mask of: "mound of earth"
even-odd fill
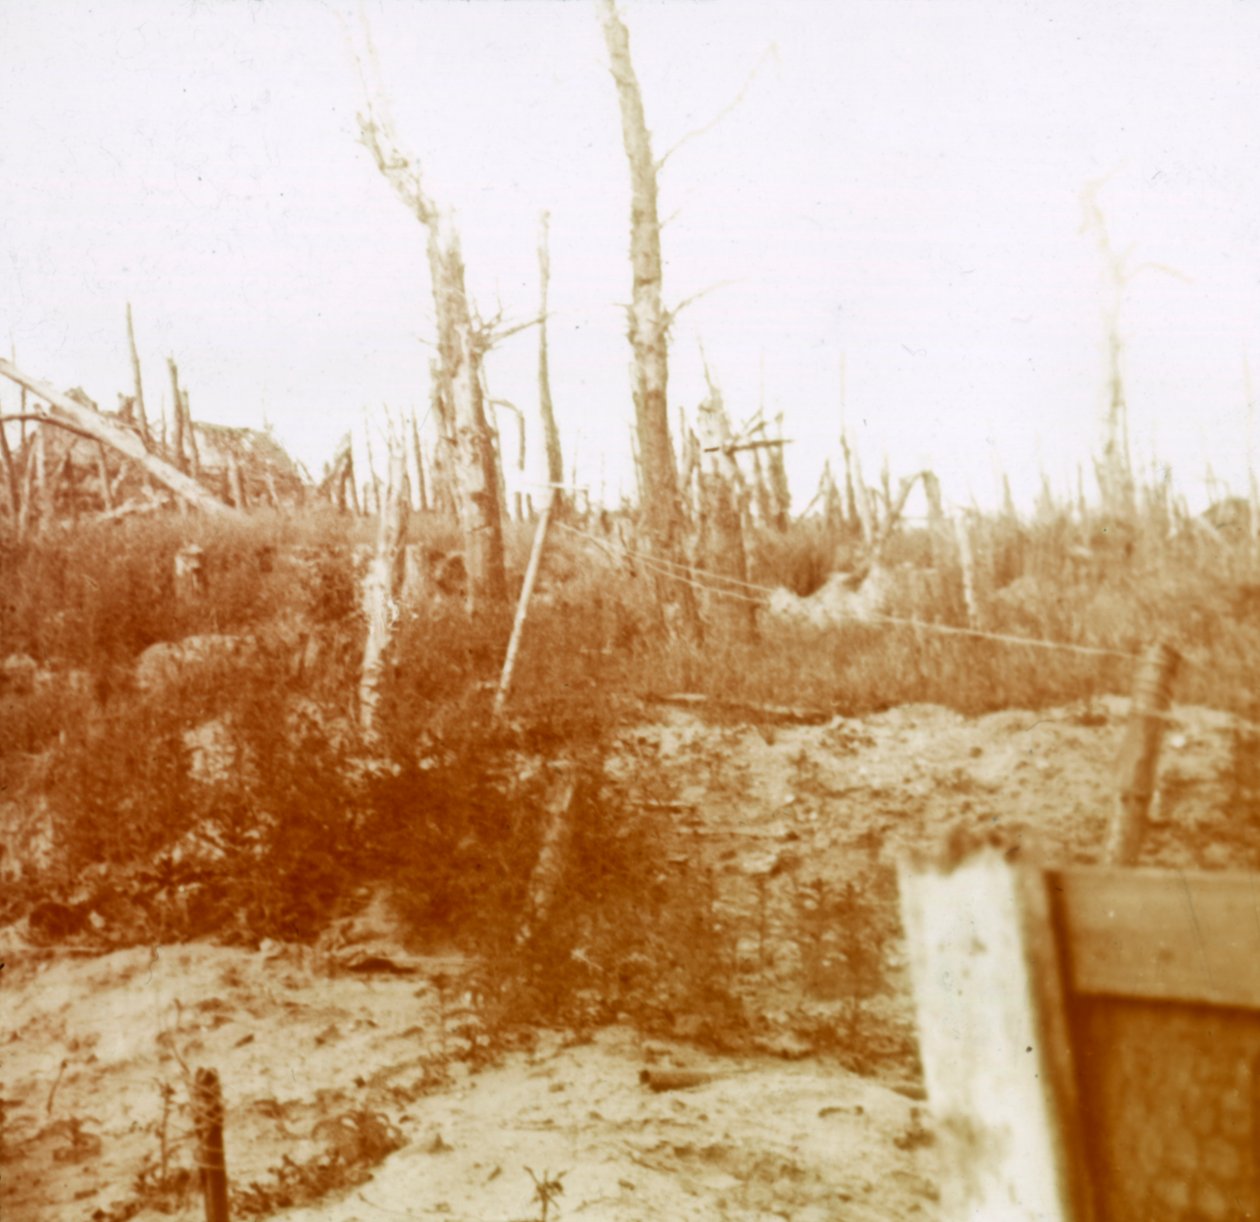
[[[84,946],[31,947],[17,927],[3,932],[2,1216],[7,1220],[199,1217],[185,1078],[198,1065],[219,1070],[227,1107],[226,1144],[235,1215],[340,1220],[427,1216],[492,1222],[541,1218],[546,1195],[550,1218],[858,1220],[936,1216],[935,1149],[916,1077],[914,1037],[896,914],[895,863],[910,850],[959,830],[996,837],[1029,857],[1059,863],[1097,860],[1114,796],[1113,764],[1127,702],[1105,699],[1068,708],[964,718],[941,708],[911,705],[862,719],[833,718],[822,724],[709,724],[693,710],[668,712],[628,735],[620,767],[634,767],[636,741],[658,750],[676,785],[676,837],[665,856],[698,856],[711,866],[720,909],[736,933],[731,985],[756,1020],[725,1046],[688,1013],[649,1039],[624,1023],[594,1031],[530,1031],[507,1041],[484,1030],[466,962],[404,953],[382,912],[316,947],[184,945],[100,953]],[[1255,868],[1260,860],[1260,822],[1238,796],[1238,728],[1226,714],[1176,707],[1166,744],[1156,822],[1143,861],[1172,866]],[[857,978],[854,938],[879,944],[878,987]]]

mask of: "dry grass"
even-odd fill
[[[0,784],[15,809],[45,809],[51,845],[6,891],[3,918],[32,917],[32,929],[115,944],[199,937],[311,939],[371,881],[394,890],[419,941],[472,945],[489,964],[486,1005],[508,1020],[559,1014],[580,1025],[631,1011],[644,1022],[682,1002],[722,1014],[714,1029],[738,1030],[739,1004],[716,987],[733,950],[699,863],[681,878],[661,872],[660,848],[671,832],[662,768],[651,759],[611,770],[648,698],[686,690],[737,704],[789,704],[854,716],[908,702],[938,702],[969,713],[1014,706],[1032,708],[1129,689],[1130,661],[934,633],[930,625],[967,623],[955,545],[919,531],[894,536],[885,559],[899,576],[888,612],[923,626],[849,623],[823,630],[781,625],[763,616],[753,639],[669,632],[647,576],[566,534],[557,537],[524,638],[509,720],[495,725],[488,712],[512,616],[507,607],[470,622],[459,598],[437,597],[404,609],[383,694],[381,743],[365,744],[355,730],[353,698],[362,629],[355,594],[353,548],[371,532],[346,518],[260,516],[230,527],[186,516],[56,532],[21,542],[0,533],[0,657],[29,654],[40,674],[0,690]],[[1143,520],[1123,525],[1046,508],[1032,523],[1002,516],[976,521],[972,532],[983,626],[990,631],[1135,653],[1159,630],[1169,632],[1189,656],[1177,697],[1250,713],[1249,676],[1260,653],[1260,586],[1246,539],[1176,524],[1153,497]],[[515,943],[544,826],[545,785],[538,761],[565,759],[580,781],[562,905],[526,949]],[[754,540],[752,580],[808,594],[835,568],[861,562],[854,533],[811,520]],[[153,686],[136,683],[135,662],[147,647],[197,633],[249,638],[248,650]],[[174,552],[191,540],[206,551],[206,596],[182,600],[170,579]],[[417,523],[425,547],[450,548],[451,527]],[[518,582],[530,531],[518,527],[508,541]]]

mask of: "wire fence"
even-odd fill
[[[597,548],[610,558],[637,566],[654,575],[682,584],[706,594],[760,606],[767,606],[776,589],[690,564],[652,555],[616,540],[611,540],[565,523],[559,523],[561,530]],[[1005,646],[1115,659],[1135,663],[1143,656],[1135,651],[988,630],[875,612],[865,612],[848,616],[848,622],[910,629],[918,633],[982,640]],[[1180,653],[1182,664],[1198,671],[1209,671],[1212,663],[1195,657],[1183,649]],[[1252,731],[1260,731],[1260,723],[1233,712],[1226,713],[1238,727]],[[837,617],[837,622],[845,622],[845,617]]]

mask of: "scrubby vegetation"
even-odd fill
[[[229,524],[185,516],[82,526],[1,539],[0,657],[8,659],[0,702],[1,780],[11,836],[4,919],[26,918],[33,937],[79,937],[110,945],[198,938],[311,940],[373,888],[386,888],[418,946],[464,946],[497,966],[495,993],[506,1014],[598,1018],[711,999],[733,950],[699,863],[667,862],[673,817],[666,773],[633,731],[651,700],[684,691],[708,698],[712,713],[774,705],[852,716],[908,702],[937,702],[968,713],[1015,706],[1032,708],[1129,688],[1132,654],[1159,632],[1173,636],[1187,657],[1178,697],[1247,713],[1249,669],[1260,648],[1250,540],[1165,513],[1120,526],[1060,510],[1026,522],[1004,514],[971,523],[981,631],[1116,651],[1079,654],[933,630],[969,623],[953,536],[902,529],[884,549],[892,594],[879,618],[818,628],[761,618],[754,637],[730,637],[703,615],[698,632],[674,631],[660,615],[649,574],[616,548],[594,546],[578,521],[556,537],[527,629],[507,719],[488,715],[510,625],[510,607],[468,618],[461,599],[433,587],[402,609],[385,684],[379,734],[365,741],[353,703],[364,633],[356,590],[367,526],[349,515],[259,516]],[[751,545],[750,585],[813,593],[834,569],[863,563],[860,538],[842,522],[808,519],[780,532],[763,527]],[[530,938],[521,939],[558,762],[574,783],[562,898]],[[191,542],[204,549],[204,582],[191,595],[172,579],[174,554]],[[450,551],[451,528],[421,519],[422,554]],[[530,531],[522,525],[511,542],[514,572],[522,572]],[[180,641],[201,643],[189,653],[163,654]],[[726,1031],[739,1007],[727,997]]]

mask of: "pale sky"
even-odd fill
[[[1248,354],[1260,386],[1260,5],[1212,0],[835,0],[776,4],[669,0],[622,5],[657,156],[743,95],[738,107],[671,157],[660,182],[668,301],[712,289],[681,314],[674,331],[669,402],[692,411],[704,395],[700,344],[737,422],[764,404],[784,414],[797,509],[812,495],[824,457],[839,461],[840,361],[846,363],[846,416],[872,480],[886,453],[895,475],[932,465],[952,501],[993,503],[1000,469],[1029,506],[1043,467],[1064,491],[1097,444],[1105,378],[1102,263],[1095,238],[1081,231],[1083,189],[1107,176],[1099,196],[1117,248],[1180,273],[1143,272],[1128,286],[1122,311],[1135,459],[1171,462],[1190,501],[1202,502],[1205,467],[1241,490],[1249,447],[1244,366]],[[113,406],[130,383],[123,303],[132,303],[151,406],[169,394],[164,358],[176,355],[198,419],[273,428],[316,475],[343,433],[390,408],[427,410],[432,309],[422,233],[358,145],[355,112],[364,104],[351,47],[362,27],[355,5],[296,0],[0,2],[0,344],[29,372]],[[628,182],[616,101],[595,8],[578,0],[369,0],[364,6],[401,142],[422,160],[431,196],[457,213],[472,292],[482,315],[523,321],[537,311],[537,216],[552,212],[551,377],[567,457],[596,494],[629,489],[629,353],[621,304],[629,298]],[[522,332],[489,358],[490,389],[528,416],[531,479],[542,479],[534,331]],[[3,385],[0,409],[16,407],[16,388]],[[516,425],[500,415],[510,453]]]

